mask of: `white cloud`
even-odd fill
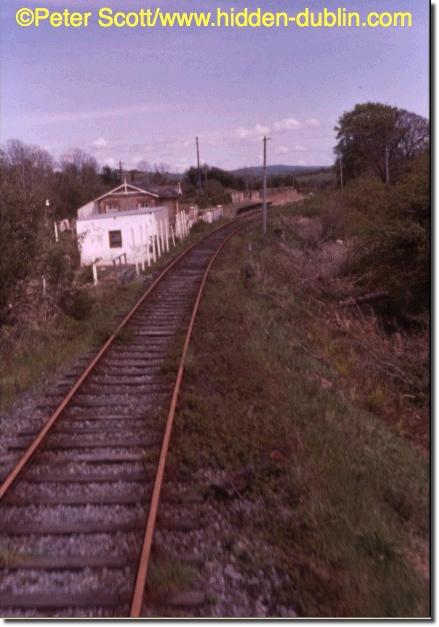
[[[306,152],[307,150],[308,149],[304,146],[300,144],[296,144],[294,147],[294,151],[299,152]]]
[[[98,138],[92,142],[92,144],[95,148],[100,149],[104,148],[108,146],[108,144],[107,140],[103,137],[100,137]]]
[[[308,118],[307,120],[306,118],[304,125],[308,128],[316,128],[320,127],[321,123],[319,119],[315,118]]]
[[[177,161],[175,165],[175,170],[180,173],[181,172],[185,171],[187,169],[192,165],[189,160],[179,160],[181,161]]]
[[[274,123],[273,127],[275,131],[282,131],[297,130],[302,127],[301,123],[295,118],[284,118],[286,119],[279,120]]]
[[[108,157],[102,160],[104,165],[108,165],[109,167],[114,168],[116,165],[116,161],[115,159],[111,157]]]
[[[224,146],[225,142],[224,137],[213,137],[209,138],[201,138],[200,142],[202,146],[205,146],[214,148],[218,148]]]
[[[259,139],[266,135],[270,133],[270,127],[264,125],[256,124],[254,127],[248,128],[241,127],[236,130],[235,134],[239,139],[246,140],[250,140]]]
[[[289,152],[289,148],[286,146],[280,146],[276,148],[275,154],[279,155],[283,155],[288,153]]]

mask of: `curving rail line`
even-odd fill
[[[4,583],[0,585],[0,613],[5,608],[10,615],[34,615],[41,611],[55,612],[68,608],[67,615],[97,615],[127,615],[138,618],[141,613],[167,455],[186,356],[195,320],[209,271],[228,239],[257,212],[252,212],[216,229],[182,252],[164,268],[73,384],[66,382],[48,398],[49,407],[55,404],[54,411],[42,428],[23,432],[11,448],[23,451],[0,487],[0,566],[4,568]],[[171,381],[161,370],[177,332],[189,321],[175,381]],[[99,589],[99,573],[114,569],[132,568],[136,553],[138,561],[134,576],[116,576],[109,586],[119,592],[109,593]],[[123,555],[109,556],[100,534],[114,534],[127,533]],[[19,574],[40,573],[36,586],[22,590]],[[95,579],[95,593],[90,592],[82,582],[82,574],[91,570]],[[75,572],[63,587],[53,573]],[[41,556],[41,548],[47,546],[47,537],[58,553]],[[160,422],[159,415],[169,401],[169,395],[171,399],[165,425]],[[72,556],[69,544],[71,537],[80,539],[74,541]],[[89,509],[94,510],[90,519],[85,516]]]

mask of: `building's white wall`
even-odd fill
[[[95,203],[96,202],[92,201],[83,206],[77,211],[77,215],[79,219],[84,218],[90,217],[94,212],[95,207]]]
[[[112,214],[108,216],[78,220],[76,226],[81,258],[81,265],[87,265],[96,261],[99,265],[108,265],[121,254],[126,253],[128,263],[140,262],[142,245],[146,247],[147,236],[157,235],[157,220],[165,225],[168,218],[166,207],[160,207],[152,213],[135,215],[122,215]],[[109,241],[109,231],[120,230],[122,235],[122,248],[110,248]]]

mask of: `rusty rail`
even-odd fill
[[[147,577],[150,554],[152,545],[160,497],[169,445],[176,409],[177,402],[184,371],[184,366],[195,321],[208,275],[215,260],[229,239],[235,234],[236,229],[224,239],[212,257],[204,273],[202,280],[192,312],[190,323],[186,335],[170,406],[167,418],[165,431],[155,478],[143,543],[130,610],[130,618],[136,618],[140,616]]]
[[[109,348],[114,342],[118,335],[149,295],[169,271],[196,246],[216,232],[228,227],[232,223],[227,223],[212,230],[206,235],[180,253],[162,270],[158,276],[128,313],[110,337],[105,343],[72,387],[55,411],[49,418],[33,441],[25,451],[22,456],[3,482],[0,487],[0,501],[2,500],[40,447],[62,413],[74,396]]]
[[[147,585],[148,569],[163,481],[165,472],[166,462],[179,394],[183,378],[185,363],[189,345],[198,311],[208,276],[215,261],[227,242],[240,228],[236,223],[248,222],[248,218],[253,218],[257,211],[246,215],[244,219],[238,218],[214,229],[181,252],[164,267],[156,278],[127,314],[111,336],[99,350],[27,448],[0,487],[0,501],[7,495],[36,453],[43,445],[47,437],[66,408],[123,329],[152,292],[169,272],[191,251],[202,242],[221,230],[235,226],[221,241],[212,255],[203,273],[191,315],[184,342],[177,374],[173,388],[156,470],[143,537],[142,545],[128,614],[133,618],[140,617],[145,590]]]

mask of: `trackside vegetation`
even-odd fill
[[[73,244],[69,235],[62,236],[59,246],[47,246],[46,254],[52,256],[50,267],[54,278],[47,274],[47,293],[43,295],[40,284],[28,293],[27,306],[21,308],[13,324],[0,325],[0,349],[2,356],[0,363],[0,411],[6,411],[21,393],[39,387],[62,366],[96,346],[103,344],[116,328],[118,316],[126,314],[146,288],[152,275],[174,256],[221,224],[209,225],[203,222],[194,226],[189,237],[177,246],[168,254],[161,257],[155,265],[139,276],[138,280],[122,282],[115,276],[105,277],[105,273],[98,287],[93,286],[90,268],[74,269],[68,261]]]
[[[239,497],[252,504],[252,516],[236,521],[236,541],[242,538],[253,547],[242,566],[245,573],[268,565],[265,547],[270,546],[270,562],[287,573],[293,585],[278,590],[279,601],[295,605],[299,615],[309,617],[416,617],[429,616],[428,549],[428,460],[411,421],[414,415],[418,426],[426,420],[425,397],[409,395],[408,388],[424,369],[403,356],[413,340],[401,332],[398,339],[389,336],[374,314],[339,307],[340,293],[351,288],[341,271],[346,259],[335,240],[322,235],[322,218],[303,215],[307,205],[293,205],[271,214],[268,237],[264,240],[257,230],[232,238],[213,269],[196,324],[175,427],[172,455],[182,468],[194,474],[204,471],[235,473],[246,467],[253,479]],[[398,377],[397,367],[408,377]]]

